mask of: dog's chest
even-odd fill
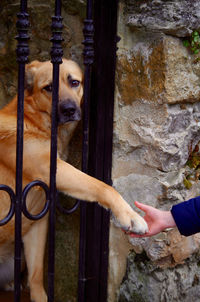
[[[73,122],[73,123],[62,125],[58,130],[58,153],[60,158],[64,160],[67,160],[68,154],[68,146],[73,134],[75,129],[77,125],[77,122]]]

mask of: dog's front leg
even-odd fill
[[[134,211],[124,200],[121,196],[115,189],[96,179],[86,174],[75,168],[69,164],[59,159],[57,161],[57,175],[56,177],[57,189],[76,198],[93,202],[93,201],[97,201],[101,205],[106,208],[110,208],[124,230],[131,232],[142,234],[147,232],[148,228],[146,223],[143,218]]]
[[[43,285],[43,264],[45,248],[47,232],[48,218],[48,214],[42,219],[34,222],[30,229],[23,238],[24,246],[25,257],[27,265],[28,271],[28,280],[30,291],[31,301],[36,302],[47,302],[47,297]]]

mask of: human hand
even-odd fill
[[[155,235],[167,228],[171,228],[176,226],[175,222],[172,215],[170,211],[165,211],[159,210],[151,206],[146,205],[136,201],[135,203],[136,207],[137,207],[145,213],[144,219],[147,223],[149,228],[148,232],[142,235],[138,235],[131,232],[130,236],[135,238],[148,237]]]

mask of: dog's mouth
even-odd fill
[[[68,122],[76,121],[80,121],[81,119],[81,110],[79,106],[77,106],[77,105],[73,100],[69,99],[68,100],[60,101],[58,107],[58,123],[60,124],[64,124]]]

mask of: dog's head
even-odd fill
[[[58,118],[59,124],[62,124],[73,121],[79,121],[81,118],[81,102],[83,94],[83,77],[82,72],[78,65],[74,62],[70,60],[63,59],[63,63],[60,65],[59,88]],[[34,61],[26,66],[26,79],[25,84],[28,95],[33,97],[38,109],[51,115],[52,86],[52,75],[53,69],[52,65],[50,61],[44,62]]]

